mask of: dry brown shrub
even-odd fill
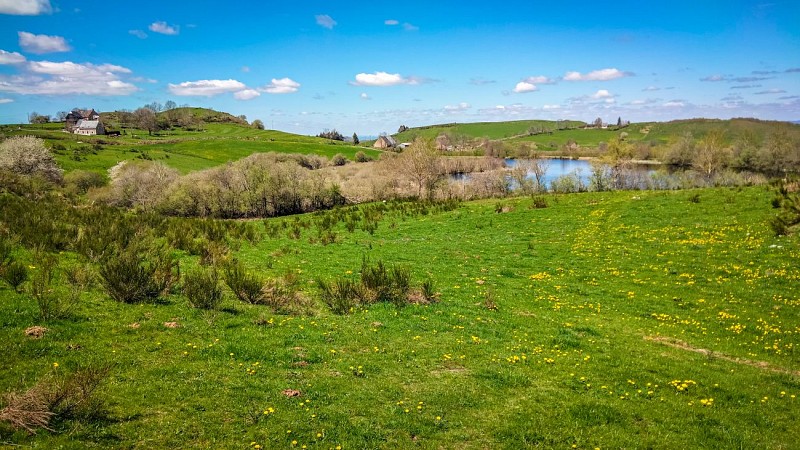
[[[46,388],[40,383],[23,393],[9,393],[4,396],[6,405],[0,412],[0,421],[7,422],[15,429],[23,429],[31,434],[35,434],[38,428],[50,430],[49,425],[50,420],[54,415],[50,408]]]

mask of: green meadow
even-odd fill
[[[270,277],[291,277],[312,306],[305,315],[278,315],[268,307],[242,303],[225,287],[221,306],[210,310],[193,308],[179,291],[155,302],[129,304],[113,301],[95,281],[77,307],[64,318],[43,320],[28,289],[0,288],[0,340],[5,348],[0,363],[0,392],[22,392],[44,380],[59,380],[88,366],[108,366],[87,413],[65,416],[33,435],[0,423],[0,445],[48,448],[544,448],[791,448],[800,440],[800,354],[800,241],[797,236],[776,237],[770,228],[773,192],[764,186],[663,192],[609,192],[542,196],[536,203],[524,197],[463,203],[446,208],[392,202],[292,217],[237,223],[254,231],[249,241],[228,236],[231,254],[251,272]],[[407,268],[415,285],[430,279],[438,293],[438,302],[401,306],[377,302],[338,316],[320,301],[317,280],[357,280],[364,260]],[[365,217],[368,210],[376,228],[349,227],[334,217]],[[36,253],[18,246],[14,256],[37,274]],[[199,257],[173,248],[185,273],[199,266]],[[67,243],[59,256],[62,265],[83,261]],[[40,338],[26,336],[25,330],[36,325],[48,328]],[[191,163],[201,162],[202,147],[193,147]]]
[[[124,135],[118,137],[98,136],[78,136],[62,132],[63,124],[54,123],[42,125],[10,125],[0,126],[0,136],[30,135],[45,139],[54,150],[59,166],[68,172],[77,169],[104,172],[122,161],[135,161],[150,160],[159,161],[184,173],[206,169],[241,159],[251,154],[272,152],[283,153],[315,154],[329,158],[340,153],[352,161],[359,150],[370,156],[377,156],[379,152],[370,148],[355,146],[346,143],[270,130],[259,130],[236,123],[209,123],[204,125],[202,131],[188,131],[179,128],[150,135],[144,130],[126,129]]]

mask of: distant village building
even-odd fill
[[[379,136],[375,142],[373,146],[374,148],[385,149],[393,148],[397,146],[395,139],[390,136]]]
[[[103,124],[98,120],[92,120],[80,119],[76,125],[73,132],[74,134],[83,135],[101,135],[105,134],[105,130]]]
[[[105,130],[100,120],[100,114],[93,109],[83,110],[76,109],[69,112],[65,119],[65,131],[75,134],[88,135],[105,134]],[[97,122],[97,124],[91,123],[93,122]]]

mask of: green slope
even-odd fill
[[[800,419],[797,347],[800,343],[799,237],[775,238],[766,223],[774,213],[767,188],[753,187],[670,192],[622,192],[548,196],[549,208],[533,209],[529,198],[505,199],[506,213],[498,214],[497,200],[465,203],[453,211],[415,214],[407,206],[381,215],[375,234],[332,222],[337,241],[326,246],[313,237],[335,212],[266,221],[275,232],[233,252],[253,272],[274,277],[290,271],[310,298],[315,298],[314,279],[356,278],[363,257],[409,266],[415,283],[431,277],[441,294],[440,303],[399,308],[384,303],[340,317],[323,308],[313,317],[279,316],[266,307],[239,303],[227,289],[223,310],[203,311],[188,307],[186,298],[177,293],[160,302],[130,305],[114,302],[96,284],[70,318],[42,321],[31,297],[0,286],[0,340],[4,345],[0,392],[24,390],[40,380],[60,377],[90,363],[115,363],[96,396],[106,403],[96,416],[80,416],[56,424],[57,432],[32,435],[0,425],[0,443],[43,448],[338,448],[775,448],[785,448],[800,438]],[[49,329],[41,339],[28,338],[22,331],[36,324]],[[183,255],[181,269],[191,271],[199,258]],[[32,254],[17,253],[24,265],[38,266]],[[76,256],[66,249],[60,260],[70,264]],[[290,239],[292,225],[299,229],[300,239]]]
[[[191,114],[205,122],[197,131],[176,128],[149,135],[147,131],[130,128],[121,129],[124,134],[118,137],[100,136],[93,137],[72,135],[62,131],[62,124],[28,125],[0,125],[0,138],[16,135],[32,135],[45,139],[54,151],[59,164],[67,172],[78,169],[103,172],[124,160],[150,159],[159,161],[184,173],[209,168],[245,157],[253,153],[268,152],[312,154],[331,157],[340,152],[351,160],[359,150],[375,157],[379,154],[377,150],[314,137],[297,135],[274,130],[256,130],[230,114],[200,108],[189,108]],[[113,129],[119,130],[120,124],[116,113],[103,113],[104,120]]]

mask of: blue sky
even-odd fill
[[[209,1],[67,2],[56,0],[0,0],[0,123],[25,122],[28,113],[52,114],[75,107],[92,107],[100,111],[135,108],[156,101],[207,107],[262,120],[268,127],[307,135],[334,128],[346,134],[374,135],[406,125],[544,118],[616,121],[617,117],[633,121],[666,120],[697,117],[753,117],[778,120],[800,120],[800,1],[771,1],[571,2],[418,2],[277,2]]]

